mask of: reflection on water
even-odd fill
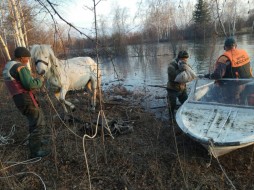
[[[116,81],[118,77],[123,80],[122,83],[131,90],[143,90],[151,96],[151,97],[147,104],[147,108],[156,106],[160,107],[166,104],[166,100],[162,98],[167,96],[165,88],[158,88],[148,86],[150,85],[157,85],[166,86],[167,80],[167,68],[169,63],[173,58],[173,52],[170,43],[165,43],[161,44],[155,44],[138,48],[143,50],[143,57],[138,57],[137,48],[133,48],[129,47],[129,57],[125,59],[117,59],[113,61],[114,65],[108,61],[101,61],[100,66],[102,70],[102,83],[112,83],[112,81]],[[179,47],[184,47],[181,49],[185,49],[190,53],[189,63],[197,74],[204,74],[209,73],[209,68],[212,72],[215,63],[219,55],[223,53],[224,51],[223,47],[225,38],[218,38],[216,39],[210,39],[203,42],[197,42],[189,41],[178,43]],[[250,56],[252,61],[251,62],[253,69],[254,55],[254,35],[249,34],[236,37],[238,48],[245,49]],[[105,84],[102,88],[108,88]]]

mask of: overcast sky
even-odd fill
[[[81,0],[74,0],[70,3],[69,1],[64,7],[65,17],[70,22],[75,25],[79,27],[87,28],[91,28],[92,25],[94,21],[94,15],[93,11],[89,10],[89,7],[93,9],[93,0],[85,0],[87,1]],[[136,12],[137,8],[136,4],[138,0],[101,0],[96,7],[97,14],[98,18],[101,15],[105,16],[107,20],[107,18],[112,18],[112,15],[113,16],[111,12],[113,8],[117,5],[122,8],[126,8],[128,13],[133,17]]]
[[[63,3],[61,7],[61,13],[62,17],[80,29],[88,34],[89,33],[94,32],[94,30],[92,31],[94,20],[94,15],[93,11],[89,10],[89,7],[93,9],[93,0],[61,0]],[[138,8],[138,2],[141,2],[141,0],[95,0],[100,3],[96,6],[97,14],[97,20],[99,20],[102,15],[104,19],[108,22],[107,25],[108,28],[112,26],[111,22],[114,15],[114,9],[117,5],[121,8],[126,8],[126,11],[129,15],[130,20],[129,21],[129,25],[136,26],[138,21],[136,19],[134,24],[132,19],[137,12]],[[198,0],[168,0],[170,1],[174,1],[177,8],[181,7],[186,10],[184,6],[188,2],[192,2],[194,7]],[[238,4],[242,5],[238,7],[241,7],[245,6],[245,13],[247,13],[249,9],[253,8],[253,0],[245,1],[247,0],[237,0]],[[190,12],[193,11],[193,7],[189,7],[187,8]],[[224,0],[219,0],[219,2],[229,2]],[[143,4],[149,0],[142,0]],[[231,0],[232,2],[235,0]]]

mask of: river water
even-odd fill
[[[142,103],[145,108],[155,113],[158,117],[167,119],[166,96],[166,88],[154,87],[151,86],[166,86],[167,80],[167,68],[169,63],[173,58],[172,47],[170,43],[161,43],[157,44],[152,44],[143,46],[143,52],[145,56],[138,57],[137,51],[138,47],[129,47],[128,52],[128,58],[124,59],[116,59],[112,62],[108,60],[99,62],[102,70],[102,80],[103,88],[107,88],[111,84],[121,84],[129,90],[142,92],[146,94],[148,98]],[[188,62],[197,74],[204,74],[209,73],[209,69],[212,70],[215,62],[219,55],[224,52],[223,47],[225,38],[218,38],[216,39],[209,39],[197,41],[184,41],[177,44],[177,48],[187,50],[190,56]],[[254,34],[248,34],[236,37],[238,48],[245,49],[251,58],[252,69],[254,66]],[[191,83],[187,85],[191,89]],[[121,81],[116,81],[121,78]]]

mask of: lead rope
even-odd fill
[[[85,138],[88,137],[90,139],[94,139],[97,135],[98,128],[100,115],[105,119],[105,122],[106,126],[104,126],[109,133],[110,136],[114,139],[114,138],[109,127],[104,113],[103,110],[100,110],[98,114],[96,126],[95,133],[93,136],[90,136],[86,134],[82,137],[78,135],[66,125],[66,124],[61,118],[59,114],[54,106],[52,101],[49,96],[47,89],[46,90],[45,86],[43,87],[46,93],[48,99],[52,107],[56,113],[60,120],[68,130],[76,136],[80,138],[82,138],[83,150],[84,152],[85,162],[87,170],[89,182],[89,188],[90,190],[92,189],[91,182],[90,172],[88,162],[87,155],[85,147]]]
[[[90,171],[88,161],[87,155],[85,147],[85,139],[86,137],[90,139],[94,139],[97,135],[99,122],[100,114],[104,119],[105,117],[106,128],[108,131],[111,137],[114,139],[113,135],[112,135],[107,122],[105,116],[104,111],[102,110],[100,110],[97,118],[97,121],[95,130],[95,134],[92,136],[90,136],[86,134],[83,136],[82,141],[84,154],[86,167],[87,169],[88,178],[89,182],[89,189],[92,190],[91,182]],[[102,129],[103,131],[103,128]]]
[[[173,119],[173,117],[171,123],[172,123],[171,127],[172,127],[174,137],[174,141],[175,145],[177,158],[180,166],[181,171],[183,178],[184,183],[186,188],[188,188],[187,182],[185,181],[187,181],[184,173],[182,163],[180,157],[178,148],[177,143],[176,134],[175,136],[175,131],[174,127],[175,127],[173,124],[174,120]],[[169,101],[167,101],[167,106],[170,107],[170,111],[169,109],[170,113],[172,110],[171,111],[171,106],[169,105]]]
[[[53,103],[50,97],[49,96],[48,92],[45,86],[43,87],[46,93],[47,98],[56,114],[57,114],[57,116],[65,127],[73,134],[78,137],[81,138],[83,138],[77,134],[69,127],[67,125],[60,116]]]
[[[209,148],[211,149],[210,154],[214,155],[215,158],[218,164],[224,175],[234,190],[236,190],[236,188],[231,180],[228,176],[225,170],[221,164],[217,156],[213,153],[214,151],[214,145],[212,141],[213,140],[209,140],[209,145],[210,143]]]

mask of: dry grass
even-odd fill
[[[226,172],[236,189],[253,189],[253,146],[238,150],[220,158],[220,164],[225,170],[225,174],[221,169],[217,160],[211,158],[203,147],[182,134],[176,126],[174,129],[165,122],[156,119],[153,114],[145,112],[137,103],[128,101],[128,97],[138,96],[129,92],[126,99],[119,101],[107,100],[103,107],[106,118],[111,125],[112,121],[133,126],[133,132],[122,134],[114,134],[114,140],[104,131],[100,130],[100,134],[95,139],[86,139],[85,146],[89,167],[92,190],[132,190],[136,189],[149,190],[188,189],[221,189],[234,189],[225,176]],[[48,125],[51,129],[52,145],[52,155],[35,162],[23,164],[14,164],[27,160],[29,155],[28,149],[24,142],[28,132],[26,121],[16,109],[12,101],[8,96],[5,90],[1,85],[1,122],[0,135],[4,136],[8,134],[12,125],[16,124],[16,130],[14,136],[15,143],[0,146],[0,189],[37,189],[44,189],[43,182],[49,190],[89,189],[89,182],[82,141],[85,130],[86,123],[95,125],[98,113],[90,114],[87,108],[88,102],[86,97],[82,98],[82,93],[70,94],[68,98],[76,101],[77,111],[72,114],[81,121],[73,120],[63,124],[59,118],[52,117],[56,114],[45,95],[39,96],[45,113]],[[53,97],[49,94],[58,111],[62,110]],[[111,99],[116,91],[104,93],[110,95]]]

